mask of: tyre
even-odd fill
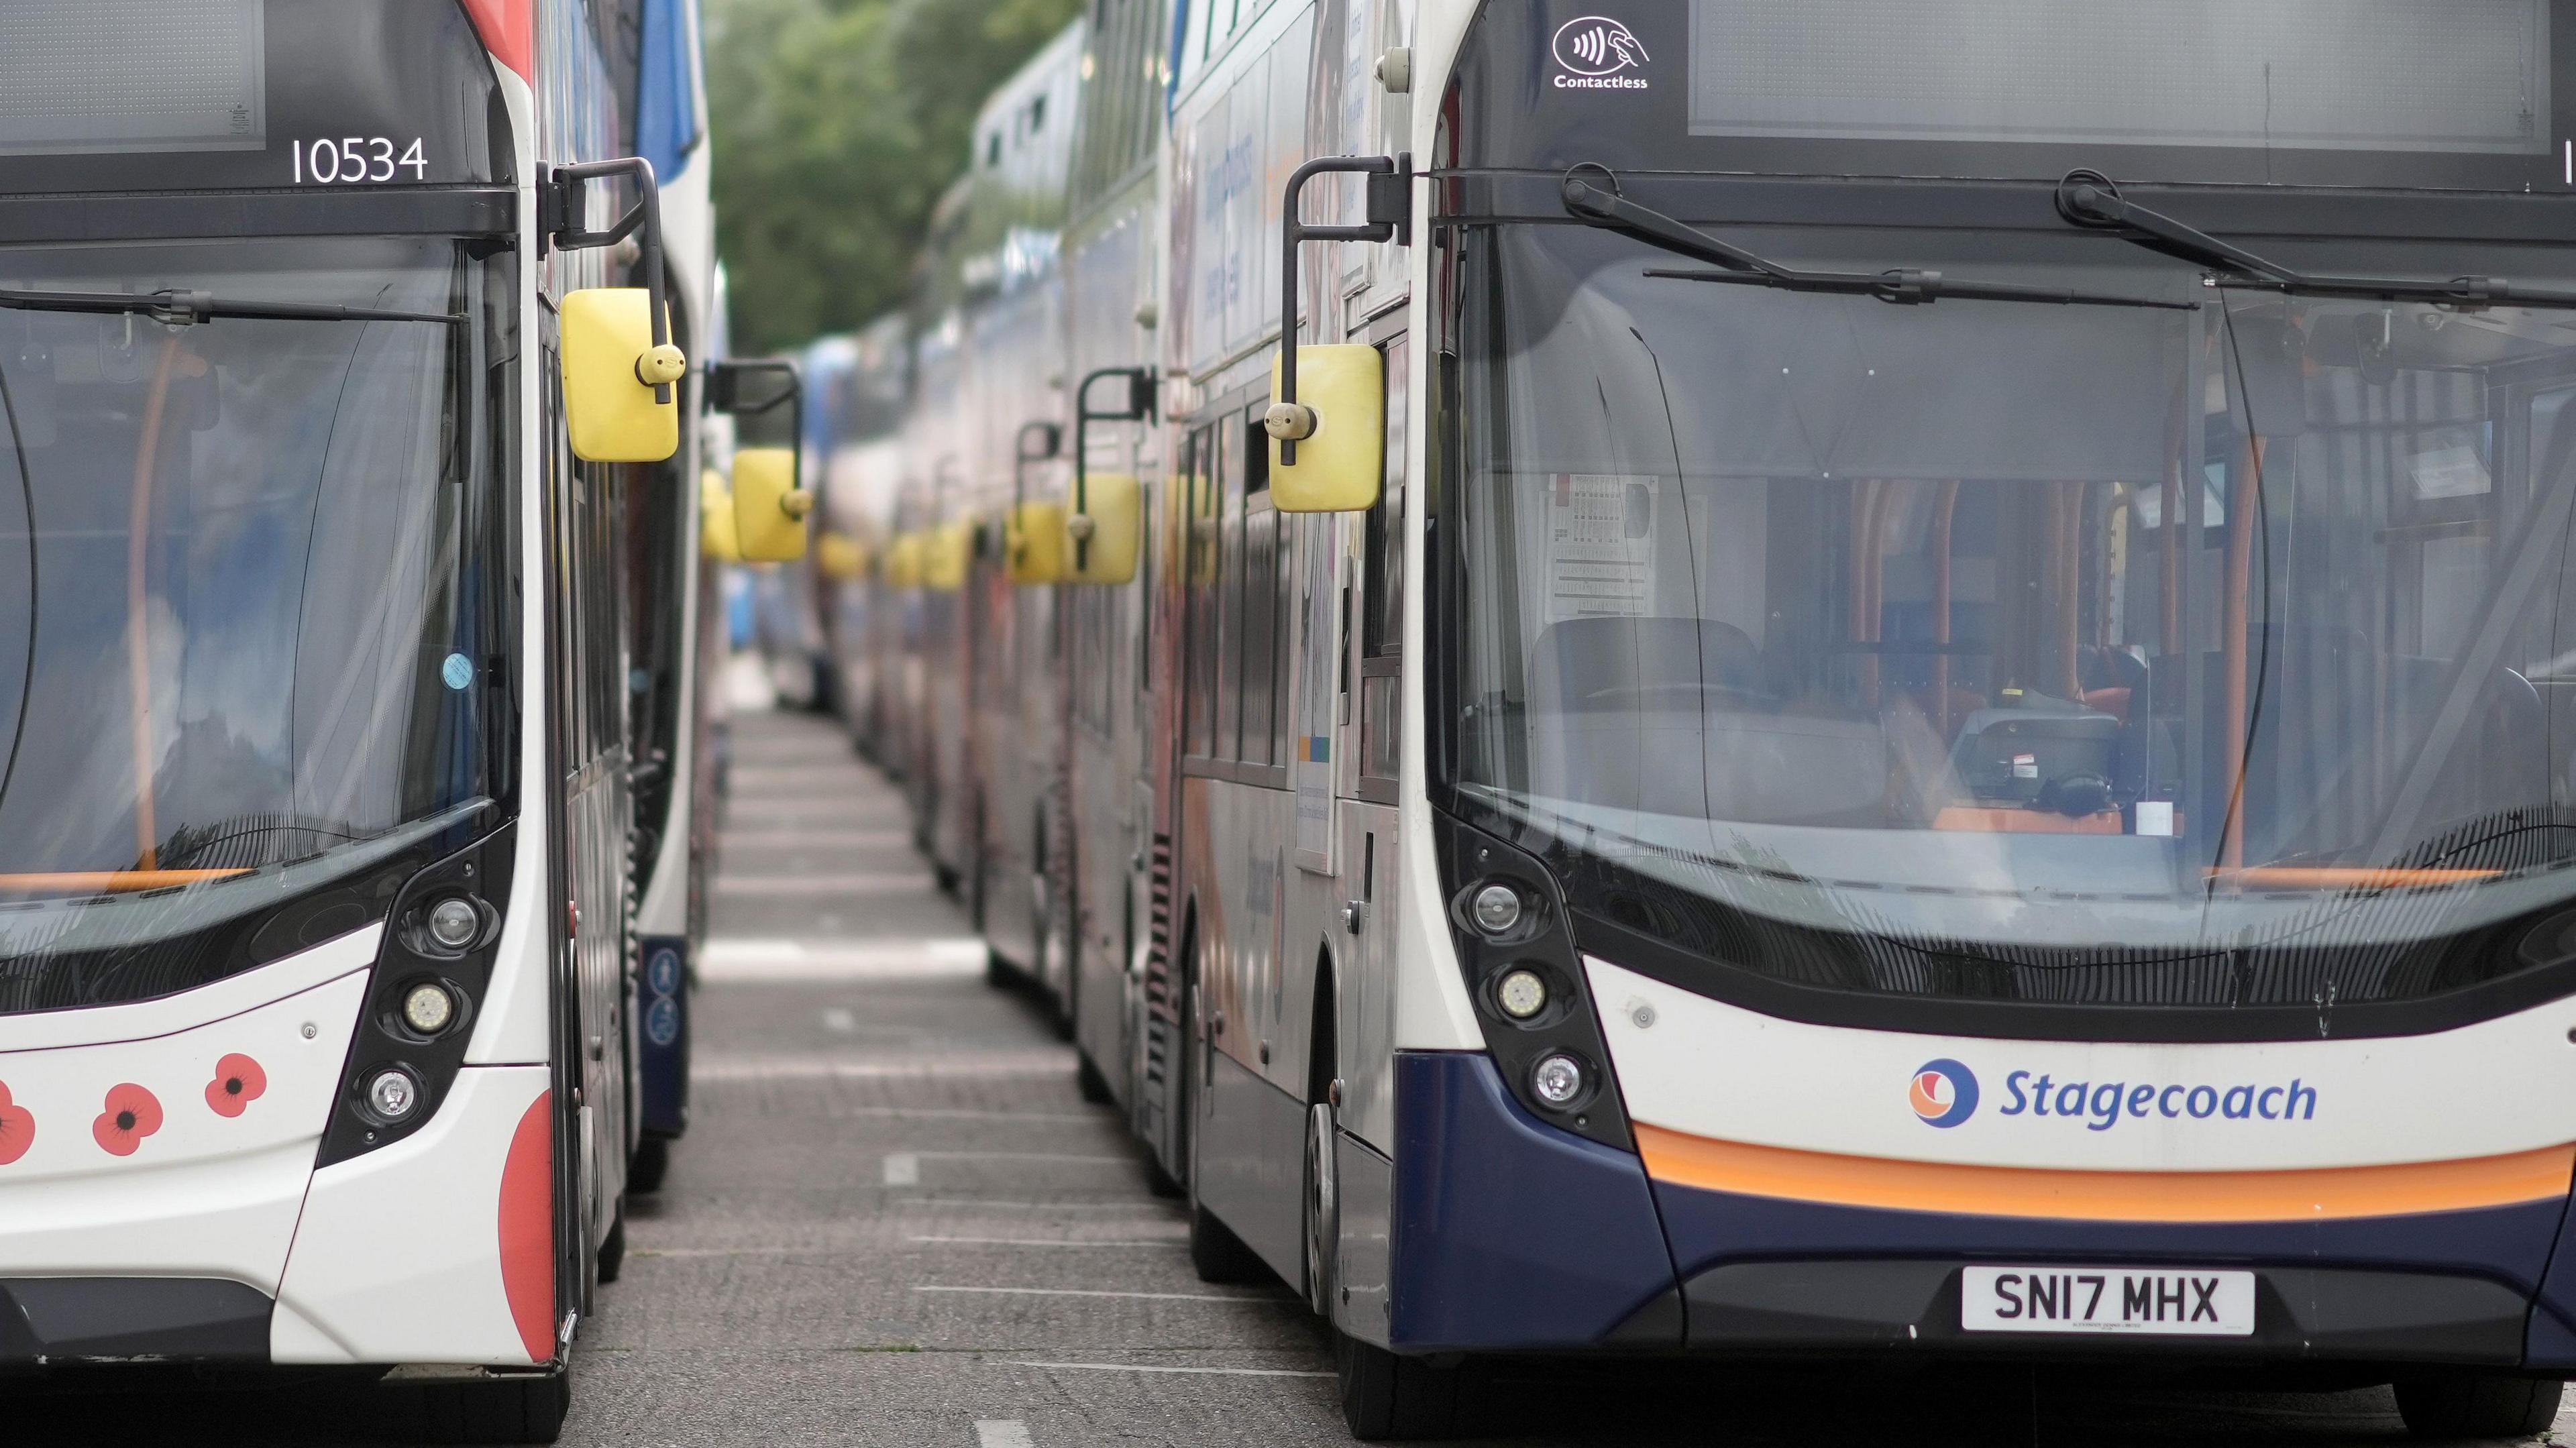
[[[1310,1106],[1305,1148],[1304,1191],[1304,1291],[1311,1306],[1328,1326],[1334,1322],[1338,1251],[1338,1197],[1334,1158],[1335,1130],[1334,1107],[1319,1101]]]
[[[1453,1436],[1459,1428],[1462,1368],[1399,1355],[1335,1331],[1333,1335],[1337,1384],[1348,1431],[1360,1441],[1437,1440]]]
[[[650,1194],[659,1190],[666,1179],[670,1160],[671,1138],[649,1135],[643,1137],[629,1163],[627,1183],[630,1192]]]
[[[561,1370],[540,1376],[499,1378],[452,1384],[434,1384],[411,1389],[419,1438],[429,1442],[463,1444],[552,1444],[558,1440],[570,1404],[570,1374]]]
[[[601,1284],[610,1284],[619,1280],[626,1248],[624,1205],[621,1199],[610,1228],[600,1247],[598,1256],[597,1279]]]
[[[1098,1105],[1106,1105],[1114,1103],[1114,1095],[1104,1075],[1087,1052],[1079,1052],[1077,1068],[1077,1086],[1081,1099],[1087,1103]]]
[[[2559,1405],[2563,1385],[2555,1380],[2527,1377],[2507,1372],[2458,1369],[2435,1371],[2398,1379],[2394,1385],[2397,1404],[2406,1426],[2414,1437],[2438,1441],[2521,1438],[2539,1434],[2550,1427]]]
[[[988,946],[985,967],[985,981],[989,987],[1000,990],[1008,990],[1017,987],[1018,973],[1000,953]]]

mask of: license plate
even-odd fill
[[[2187,1336],[2248,1336],[2255,1327],[2255,1274],[2251,1271],[2049,1266],[2045,1267],[1973,1266],[1963,1269],[1961,1327],[1970,1332],[2081,1332]]]

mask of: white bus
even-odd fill
[[[592,7],[561,0],[213,0],[158,22],[152,62],[68,0],[0,0],[0,91],[87,101],[0,110],[0,498],[0,906],[0,1357],[17,1366],[129,1360],[394,1370],[444,1433],[485,1441],[552,1440],[567,1404],[570,1345],[621,1251],[621,1200],[638,1138],[635,901],[684,871],[681,791],[639,818],[674,841],[638,879],[638,749],[685,750],[686,647],[653,631],[687,621],[637,575],[689,535],[693,492],[650,466],[677,451],[686,372],[669,287],[651,166],[622,156],[621,97],[653,89],[603,49]],[[695,71],[683,6],[641,6],[664,63]],[[791,513],[792,464],[751,491]],[[639,717],[629,666],[642,663],[663,706]]]
[[[2396,1387],[2423,1434],[2536,1432],[2576,1363],[2576,1286],[2559,1243],[2576,1149],[2571,781],[2562,587],[2576,485],[2571,24],[2554,2],[2055,6],[1674,0],[1605,13],[1588,0],[1281,0],[1175,7],[1159,365],[1165,460],[1120,646],[1144,658],[1138,756],[1073,750],[1073,837],[1149,906],[1132,972],[1086,947],[1078,996],[1118,981],[1126,1012],[1077,1012],[1086,1055],[1112,1062],[1162,1167],[1190,1190],[1194,1259],[1214,1279],[1275,1271],[1332,1322],[1350,1426],[1363,1437],[1437,1436],[1455,1424],[1462,1361],[1501,1352],[2073,1359],[2274,1367]],[[1089,698],[1119,666],[1074,649],[1067,688]],[[1298,246],[1289,219],[1372,238]],[[1300,346],[1293,399],[1279,367],[1282,317]]]

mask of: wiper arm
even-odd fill
[[[1933,269],[1895,268],[1877,273],[1810,271],[1775,262],[1579,178],[1570,170],[1563,182],[1563,202],[1568,213],[1586,224],[1611,230],[1669,252],[1714,264],[1716,271],[1648,270],[1648,277],[1760,286],[1790,291],[1869,296],[1898,305],[1928,304],[1945,298],[2067,305],[2110,306],[2195,311],[2197,303],[2009,283],[1955,280]]]
[[[2420,301],[2472,309],[2499,304],[2576,308],[2576,289],[2520,285],[2496,278],[2467,275],[2450,279],[2356,277],[2305,273],[2203,233],[2176,219],[2121,197],[2116,183],[2100,172],[2081,169],[2069,173],[2058,185],[2054,202],[2062,219],[2079,228],[2114,232],[2136,244],[2225,273],[2213,279],[2220,288],[2275,291],[2284,294],[2396,301]]]
[[[0,308],[80,313],[146,315],[165,323],[187,325],[223,318],[334,321],[403,321],[460,325],[468,319],[462,314],[427,313],[325,304],[226,300],[202,290],[166,289],[149,293],[82,292],[0,289]]]

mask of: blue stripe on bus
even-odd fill
[[[1390,1270],[1389,1345],[1410,1351],[1566,1347],[1598,1344],[1646,1305],[1676,1289],[1676,1278],[1640,1159],[1545,1125],[1511,1099],[1489,1055],[1457,1052],[1398,1052],[1395,1062],[1394,1204]]]

